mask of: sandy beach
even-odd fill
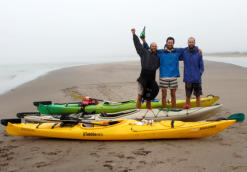
[[[67,171],[71,170],[76,171],[165,171],[234,171],[247,171],[247,127],[246,122],[236,124],[223,132],[215,136],[202,139],[133,141],[89,141],[67,140],[17,137],[7,135],[3,126],[0,126],[0,171]],[[70,102],[79,101],[69,96],[73,93],[78,93],[82,95],[94,97],[101,99],[116,101],[135,99],[137,95],[137,87],[136,80],[140,72],[140,62],[123,62],[121,63],[112,63],[73,67],[54,71],[33,81],[27,83],[0,96],[0,118],[14,118],[17,112],[36,111],[35,107],[31,104],[34,101],[51,100],[54,102]],[[203,96],[210,94],[221,96],[220,102],[224,105],[220,112],[212,118],[225,117],[233,113],[241,112],[247,114],[246,106],[247,68],[244,68],[229,64],[205,61],[205,72],[203,76]],[[179,80],[179,88],[177,91],[177,99],[185,99],[184,84],[182,80],[183,66],[181,62],[180,69],[181,77]],[[157,98],[161,98],[160,92]],[[157,76],[156,80],[158,80],[158,71]]]

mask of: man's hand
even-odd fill
[[[134,36],[135,34],[135,28],[132,28],[131,31]]]
[[[202,56],[202,51],[199,47],[198,50],[198,51]]]
[[[145,38],[141,38],[142,42],[145,43],[145,41],[146,43]]]

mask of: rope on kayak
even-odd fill
[[[187,115],[192,114],[196,112],[202,110],[200,109],[208,108],[206,107],[196,107],[199,108],[191,112],[190,113],[188,108],[186,114]],[[166,117],[170,117],[169,116],[168,112],[169,114],[169,110],[163,111],[164,110],[159,110],[157,114],[153,116],[156,118],[158,118],[158,116],[161,111],[166,112]],[[153,111],[153,113],[154,113],[154,112]],[[145,113],[145,115],[146,115],[146,114]]]
[[[53,124],[51,128],[52,129],[54,129],[57,124],[60,124],[56,122],[56,123]]]
[[[144,120],[146,116],[146,115],[148,112],[148,110],[147,110],[143,117]]]
[[[156,119],[156,114],[151,110],[148,109],[144,115],[143,118],[144,120],[146,116],[149,111],[151,111]]]
[[[38,127],[43,123],[38,123],[38,126],[37,124],[36,129],[40,128]]]

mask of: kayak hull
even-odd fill
[[[61,123],[54,126],[55,123],[45,123],[41,124],[25,123],[13,124],[9,122],[6,128],[7,133],[11,135],[18,136],[43,137],[50,138],[72,139],[87,140],[137,140],[160,139],[173,139],[196,138],[202,138],[211,136],[216,134],[227,128],[237,121],[233,120],[210,121],[200,122],[188,122],[165,120],[167,121],[154,122],[150,124],[139,121],[133,120],[118,120],[115,124],[107,126],[101,126],[95,125],[92,127],[85,127],[80,123],[73,126],[61,127]],[[96,123],[108,125],[110,121],[103,121]]]
[[[100,103],[97,105],[88,105],[83,108],[80,104],[69,104],[71,103],[65,104],[53,104],[47,105],[39,104],[38,108],[37,108],[40,113],[43,114],[48,114],[55,115],[60,114],[73,114],[83,112],[91,113],[95,114],[99,113],[103,111],[107,113],[111,113],[124,111],[127,110],[136,109],[136,100],[129,100],[131,101],[116,103]],[[215,103],[215,102],[219,100],[219,96],[214,96],[216,97],[211,97],[201,98],[201,105],[202,107],[206,107],[211,105]],[[151,103],[152,108],[160,108],[162,107],[162,103],[159,99],[159,101],[155,101]],[[177,100],[176,103],[176,107],[178,108],[182,108],[182,106],[186,104],[186,100]],[[196,99],[191,99],[191,107],[196,107]],[[141,104],[141,109],[145,109],[146,107],[146,102],[145,102]],[[169,100],[167,103],[167,108],[171,108],[171,103]]]
[[[138,110],[132,110],[124,111],[120,113],[116,113],[106,114],[109,116],[102,116],[102,114],[97,114],[84,116],[80,118],[81,120],[98,121],[107,121],[111,120],[128,119],[143,119],[159,121],[164,120],[171,120],[192,121],[197,121],[206,119],[216,114],[218,111],[222,106],[222,104],[215,104],[217,105],[213,105],[206,107],[198,107],[182,110],[181,108],[179,111],[175,110],[175,111],[167,109],[155,109],[151,110],[151,111],[146,109]],[[60,118],[56,118],[50,115],[43,115],[41,116],[25,116],[24,119],[27,122],[45,122],[57,120],[58,122]]]

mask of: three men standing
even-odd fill
[[[167,103],[166,102],[167,93],[167,89],[170,89],[172,106],[174,109],[176,106],[176,90],[178,86],[177,78],[180,77],[179,68],[179,60],[184,60],[184,78],[186,94],[186,104],[190,105],[190,98],[193,91],[196,97],[197,101],[197,106],[200,106],[200,95],[202,95],[201,81],[201,77],[204,70],[204,67],[201,52],[195,45],[195,39],[191,37],[188,40],[188,48],[174,48],[174,44],[175,40],[171,37],[168,37],[164,49],[157,50],[157,46],[156,43],[152,43],[150,47],[152,52],[159,58],[160,64],[160,87],[162,90],[162,102],[163,108],[166,108]],[[145,40],[146,39],[142,39],[143,43],[142,49],[148,49],[149,47]],[[138,94],[137,109],[139,106],[139,100],[140,96]],[[156,45],[155,51],[153,51],[152,44]],[[149,58],[153,60],[156,58]],[[137,35],[136,37],[139,41]],[[156,70],[158,67],[156,65]],[[134,41],[135,43],[135,38]]]

